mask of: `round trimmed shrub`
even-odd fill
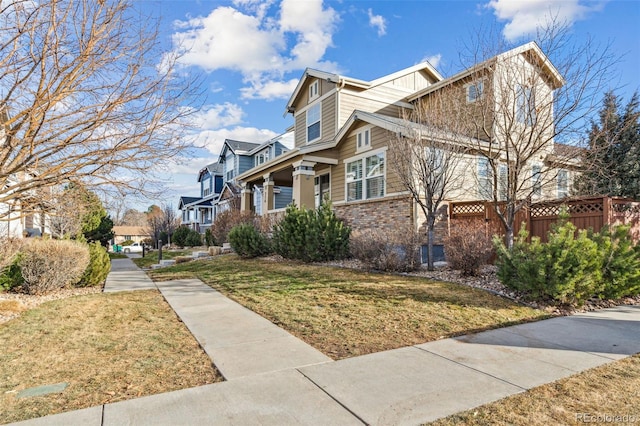
[[[24,246],[19,263],[24,280],[23,289],[30,294],[41,294],[53,291],[70,285],[74,285],[80,281],[89,263],[90,258],[89,249],[86,245],[75,241],[65,240],[32,240]]]

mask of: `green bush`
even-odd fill
[[[202,237],[198,232],[193,230],[189,230],[189,232],[186,237],[184,246],[191,247],[197,246],[201,246],[202,244]]]
[[[592,234],[591,238],[598,244],[599,256],[601,262],[600,266],[603,284],[603,289],[598,296],[606,298],[617,298],[640,294],[640,245],[634,247],[629,226],[618,226],[611,230],[606,226],[598,233]]]
[[[23,289],[30,294],[43,294],[70,285],[74,285],[80,281],[89,263],[89,250],[86,245],[75,241],[65,240],[33,240],[24,245],[19,263],[24,280]]]
[[[599,234],[584,230],[578,231],[565,217],[552,227],[547,243],[541,243],[539,238],[531,238],[531,244],[527,242],[527,233],[523,227],[516,239],[513,248],[509,251],[500,240],[494,239],[497,255],[498,277],[505,286],[527,293],[533,299],[550,299],[563,304],[581,305],[590,298],[595,297],[615,298],[640,294],[640,249],[634,246],[627,226],[618,227],[611,231],[605,227]]]
[[[88,244],[89,252],[89,263],[79,283],[76,284],[77,287],[88,287],[102,285],[105,281],[110,270],[111,266],[110,258],[107,252],[101,244],[97,240],[95,242]]]
[[[300,260],[307,262],[322,261],[345,258],[349,253],[349,242],[350,230],[342,221],[337,218],[331,209],[330,203],[326,203],[314,210],[299,209],[294,205],[288,206],[284,218],[274,227],[273,238],[275,252],[286,258]]]
[[[180,247],[185,247],[187,238],[191,231],[190,227],[185,226],[181,226],[177,228],[173,234],[172,239],[173,244],[174,244]]]
[[[20,260],[20,253],[14,259],[12,263],[4,268],[0,273],[0,290],[10,290],[15,287],[21,286],[24,282],[19,264]]]
[[[231,246],[236,253],[242,257],[251,258],[266,255],[271,253],[271,247],[267,238],[263,235],[251,224],[241,224],[232,228],[228,235]]]
[[[135,241],[128,239],[130,240],[126,240],[119,244],[119,245],[124,246],[129,246],[133,244],[134,242]]]

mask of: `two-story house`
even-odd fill
[[[210,227],[215,217],[217,203],[221,194],[223,185],[223,166],[218,162],[207,165],[198,172],[198,182],[200,185],[200,197],[194,197],[184,196],[180,197],[178,208],[181,213],[181,223],[198,232],[203,233]]]
[[[445,79],[429,63],[423,63],[372,81],[365,81],[310,69],[306,70],[286,106],[286,112],[294,116],[294,148],[283,155],[260,164],[236,177],[236,182],[241,185],[241,210],[254,210],[263,214],[273,213],[278,210],[272,201],[274,188],[291,186],[292,200],[298,206],[314,208],[325,199],[331,200],[337,214],[354,228],[395,228],[409,223],[419,230],[425,219],[389,163],[388,153],[399,136],[422,124],[407,121],[402,111],[414,110],[420,102],[428,107],[430,101],[453,91],[461,100],[458,113],[451,120],[468,120],[468,126],[459,128],[469,144],[458,172],[465,183],[460,189],[448,195],[448,199],[459,201],[486,198],[492,178],[487,173],[487,159],[497,158],[505,164],[514,160],[509,143],[532,134],[521,130],[533,123],[550,122],[535,136],[542,144],[524,166],[529,170],[528,180],[542,182],[541,175],[570,162],[553,139],[553,91],[562,86],[564,80],[535,43],[528,43]],[[570,184],[572,171],[568,168],[556,172],[558,181],[554,186],[548,180],[534,193],[541,198],[555,198],[566,195]],[[487,123],[477,126],[479,116]],[[498,104],[513,106],[499,110]],[[503,167],[499,164],[497,173],[502,173]],[[484,134],[478,128],[488,129]]]
[[[212,224],[218,214],[231,209],[240,209],[240,187],[236,182],[236,177],[250,169],[260,165],[289,151],[292,146],[293,132],[288,132],[262,143],[248,142],[226,139],[222,146],[218,161],[207,166],[198,173],[198,182],[200,186],[200,197],[181,196],[179,201],[182,223],[203,234]],[[291,187],[276,188],[273,200],[274,205],[284,208],[291,202]],[[255,199],[261,201],[260,194],[257,190]],[[258,205],[256,211],[261,212]]]

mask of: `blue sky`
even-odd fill
[[[613,54],[624,56],[618,67],[611,72],[612,87],[622,87],[619,93],[627,98],[634,91],[640,89],[640,0],[591,1],[575,0],[388,1],[256,0],[212,1],[204,0],[145,0],[135,3],[142,9],[161,18],[164,48],[181,51],[184,72],[201,72],[205,77],[206,104],[198,116],[198,132],[194,135],[201,146],[186,163],[172,167],[163,199],[151,202],[177,205],[179,195],[198,195],[197,172],[206,164],[215,161],[225,138],[261,142],[281,133],[292,124],[292,116],[282,117],[286,102],[306,66],[365,80],[371,80],[427,60],[446,77],[461,70],[459,53],[471,39],[479,26],[495,25],[508,39],[529,41],[528,33],[551,12],[571,23],[574,39],[579,42],[590,36],[599,44],[611,43]]]

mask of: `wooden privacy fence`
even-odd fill
[[[640,242],[640,202],[621,198],[603,197],[591,198],[555,200],[533,203],[519,211],[516,216],[514,232],[517,236],[523,222],[530,232],[530,236],[536,236],[547,242],[547,233],[551,230],[551,225],[557,221],[562,206],[567,206],[570,216],[570,221],[579,229],[592,229],[596,232],[600,231],[604,225],[613,226],[623,224],[631,226],[631,233],[635,242]],[[504,229],[501,221],[496,212],[492,202],[488,201],[471,201],[469,202],[453,202],[449,204],[449,218],[452,224],[456,221],[484,220],[489,235],[498,234],[504,234]]]

